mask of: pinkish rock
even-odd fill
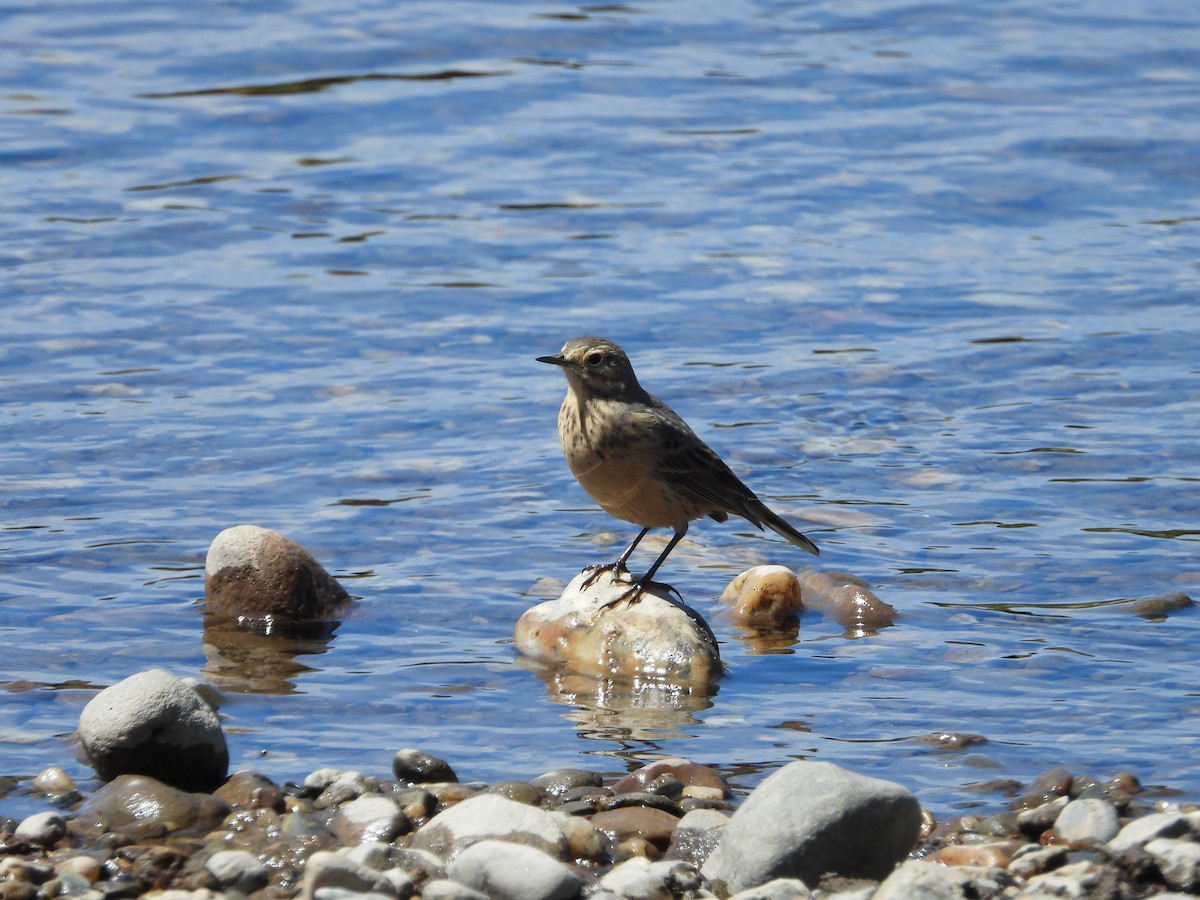
[[[301,546],[278,532],[252,525],[239,525],[224,530],[215,537],[207,554],[205,570],[205,612],[210,615],[252,624],[271,623],[277,620],[288,622],[305,622],[334,616],[350,599],[349,593]]]
[[[734,623],[753,627],[776,628],[790,624],[796,617],[802,607],[800,584],[796,574],[789,568],[779,565],[764,565],[754,567],[739,574],[729,584],[721,596],[721,601],[730,605],[730,614]]]

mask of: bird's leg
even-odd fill
[[[607,602],[600,607],[600,612],[623,602],[627,602],[631,605],[639,601],[643,592],[654,583],[652,579],[667,557],[687,532],[686,524],[682,530],[677,530],[662,552],[647,572],[640,577],[629,589],[616,598]]]
[[[581,584],[581,589],[587,589],[602,573],[610,571],[619,576],[628,572],[627,561],[636,547],[645,535],[650,531],[650,527],[645,527],[635,538],[626,550],[613,563],[592,565],[585,567],[584,572],[589,573],[588,578]]]

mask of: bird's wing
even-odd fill
[[[698,506],[707,506],[706,513],[726,512],[741,516],[758,525],[760,517],[756,508],[762,505],[756,496],[733,472],[707,444],[697,436],[679,415],[660,401],[650,410],[653,414],[652,438],[661,449],[656,456],[659,475],[685,494],[695,499]]]

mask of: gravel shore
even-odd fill
[[[191,897],[567,898],[582,896],[644,898],[876,898],[1138,898],[1200,892],[1200,810],[1148,796],[1129,773],[1101,781],[1055,770],[1026,785],[996,781],[987,789],[1008,795],[991,813],[938,821],[901,787],[821,763],[789,763],[745,797],[735,797],[716,769],[683,760],[658,761],[615,781],[577,768],[554,771],[528,781],[460,783],[448,763],[415,750],[401,750],[387,775],[321,769],[282,786],[252,772],[237,772],[211,793],[182,791],[145,776],[120,775],[85,798],[64,771],[52,767],[36,777],[33,787],[55,808],[17,821],[0,817],[0,900],[66,897],[94,900],[140,896]],[[888,830],[908,843],[897,855],[886,845]]]

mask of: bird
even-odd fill
[[[631,577],[626,563],[642,539],[652,528],[671,528],[675,532],[657,559],[629,590],[604,605],[602,609],[624,602],[636,603],[675,546],[686,535],[691,521],[707,516],[722,523],[732,514],[743,518],[762,530],[764,525],[800,548],[819,556],[817,545],[767,507],[673,409],[641,387],[627,354],[614,342],[600,337],[581,337],[566,341],[558,355],[536,357],[536,361],[559,367],[566,377],[567,391],[558,415],[558,434],[568,466],[584,490],[610,515],[641,527],[641,531],[614,563],[587,567],[591,574],[582,584],[586,589],[602,571],[611,571],[619,578]]]

